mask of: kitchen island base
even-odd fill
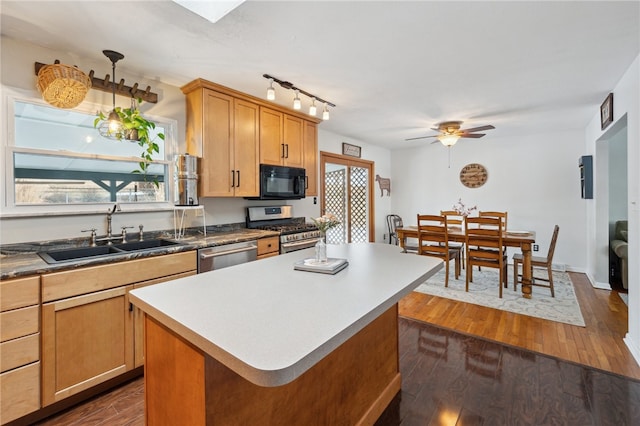
[[[373,425],[400,389],[402,380],[399,371],[398,336],[398,308],[395,304],[293,381],[280,386],[269,387],[256,385],[242,377],[215,359],[195,347],[148,315],[145,321],[145,343],[146,347],[145,382],[146,425],[165,425],[188,424],[193,426],[218,424],[303,425]]]

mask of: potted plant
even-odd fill
[[[151,139],[151,131],[156,127],[155,123],[144,118],[140,112],[138,106],[142,101],[140,98],[132,102],[132,106],[128,108],[115,107],[113,111],[117,114],[122,123],[123,131],[108,136],[120,140],[126,140],[136,142],[144,149],[140,155],[139,169],[133,171],[133,173],[140,173],[147,174],[149,164],[153,161],[152,155],[159,152],[159,145],[155,142],[155,138]],[[94,127],[99,128],[108,118],[101,110],[94,121]],[[164,141],[165,137],[164,133],[158,133],[157,137]],[[153,180],[157,188],[159,185],[157,179]]]

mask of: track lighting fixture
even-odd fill
[[[309,115],[314,116],[316,116],[317,112],[317,109],[315,103],[315,98],[312,98],[312,103],[310,106],[309,111]]]
[[[275,100],[275,90],[273,86],[273,79],[270,79],[270,84],[267,90],[267,99],[271,101]]]
[[[299,91],[297,90],[295,90],[295,96],[293,102],[293,109],[296,110],[300,110],[301,108],[301,102],[299,96]]]
[[[326,102],[323,109],[322,119],[325,120],[329,120],[330,117],[328,108],[328,104]]]
[[[317,108],[315,102],[317,101],[324,104],[322,116],[323,120],[329,120],[329,106],[336,107],[336,105],[317,96],[303,90],[297,87],[291,82],[281,80],[267,74],[263,74],[263,77],[270,80],[270,84],[267,90],[267,100],[275,100],[275,91],[273,87],[273,82],[277,83],[282,87],[286,89],[295,91],[295,95],[293,103],[293,109],[297,110],[301,110],[301,101],[299,95],[302,94],[308,97],[312,100],[311,106],[309,108],[309,115],[315,116],[317,113]]]

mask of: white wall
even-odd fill
[[[639,55],[625,73],[613,90],[614,98],[614,122],[610,126],[615,127],[621,119],[626,119],[627,139],[627,182],[628,186],[627,211],[629,223],[629,265],[628,269],[629,295],[629,330],[625,338],[625,342],[632,352],[636,360],[640,363],[640,262],[636,261],[640,258],[640,168],[636,165],[640,164],[640,57]],[[588,234],[588,274],[593,277],[603,261],[598,255],[602,252],[594,244],[597,240],[598,225],[596,212],[599,204],[608,203],[608,194],[607,199],[601,200],[596,199],[588,207],[587,215],[588,219],[586,230]],[[596,111],[585,132],[585,148],[592,153],[599,152],[596,148],[599,140],[609,138],[600,128],[600,113]]]
[[[431,144],[428,140],[420,147],[392,152],[392,173],[395,183],[394,208],[403,218],[405,224],[416,224],[416,213],[435,213],[449,209],[460,199],[468,206],[477,205],[479,210],[508,211],[508,228],[512,230],[533,230],[537,232],[536,242],[540,247],[539,255],[546,255],[554,226],[558,223],[560,230],[554,260],[554,264],[565,264],[574,271],[585,271],[586,265],[585,200],[580,199],[580,188],[578,160],[583,153],[583,131],[569,131],[558,131],[513,137],[497,137],[488,132],[487,136],[479,140],[462,139],[450,149],[451,164],[448,168],[447,148],[439,144]],[[489,176],[485,185],[479,188],[469,189],[460,183],[459,172],[467,163],[480,163],[487,168]]]

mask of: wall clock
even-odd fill
[[[480,164],[476,163],[470,163],[465,166],[461,169],[459,177],[462,184],[469,188],[476,188],[480,187],[485,184],[488,178],[488,173],[486,168]]]

